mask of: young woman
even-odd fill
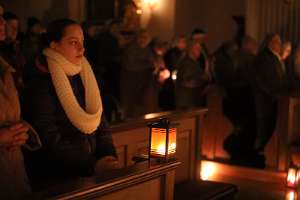
[[[88,176],[107,168],[115,168],[118,166],[116,155],[111,136],[108,132],[104,130],[105,126],[102,116],[102,103],[99,89],[90,65],[84,56],[84,39],[83,32],[79,24],[69,19],[61,19],[53,22],[49,25],[45,39],[45,44],[46,48],[43,49],[42,55],[36,62],[38,71],[35,77],[29,84],[25,93],[25,108],[31,108],[26,113],[27,120],[31,122],[39,133],[44,147],[37,153],[30,156],[28,161],[30,174],[34,178],[40,177],[43,182],[46,178],[57,180],[69,177]]]

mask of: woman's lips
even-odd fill
[[[0,39],[6,38],[5,37],[5,29],[4,28],[0,28]]]

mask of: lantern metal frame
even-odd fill
[[[149,124],[148,123],[149,131],[149,142],[148,153],[149,165],[150,163],[151,158],[157,158],[155,159],[159,162],[167,162],[173,160],[175,160],[176,147],[175,146],[174,152],[170,152],[169,146],[170,138],[170,129],[175,128],[176,128],[177,124],[171,124],[169,120],[165,118],[162,118],[157,121]],[[153,153],[151,148],[152,146],[152,132],[153,128],[164,129],[166,130],[165,137],[165,146],[164,155],[155,154]],[[177,143],[177,132],[175,129],[175,143]]]
[[[288,188],[292,188],[295,189],[299,187],[300,181],[300,168],[292,164],[291,164],[289,168],[288,169],[286,180],[286,184]],[[294,174],[292,175],[290,173],[291,170],[295,171],[294,172]],[[295,180],[293,181],[289,180],[292,178]],[[291,177],[289,176],[293,176],[294,177]]]

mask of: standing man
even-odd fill
[[[266,145],[272,136],[276,126],[277,112],[278,100],[277,95],[282,91],[287,88],[286,71],[280,57],[281,49],[281,37],[277,34],[271,34],[266,36],[264,44],[265,46],[258,55],[254,64],[255,69],[256,73],[256,101],[257,123],[257,136],[255,144],[256,149],[260,152],[263,151]]]

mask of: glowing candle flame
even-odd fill
[[[174,70],[172,73],[171,77],[173,78],[171,79],[175,81],[177,78],[177,70]]]
[[[165,155],[165,145],[163,144],[159,144],[157,148],[157,149],[156,153],[161,155]],[[173,143],[169,145],[168,154],[173,153],[176,149],[176,143]]]

